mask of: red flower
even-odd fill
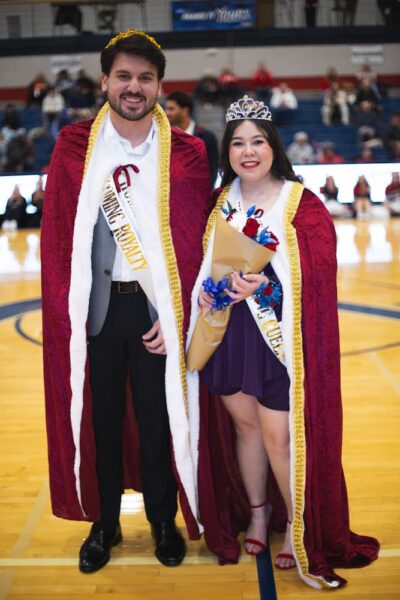
[[[246,223],[242,231],[245,235],[251,238],[255,237],[257,234],[259,227],[259,223],[256,219],[250,218],[248,218]]]
[[[273,238],[274,241],[272,242],[268,242],[267,244],[263,245],[268,249],[275,251],[277,246],[280,243],[277,237],[274,233],[270,231],[269,234],[271,238]]]
[[[270,296],[273,292],[273,287],[269,284],[263,289],[262,294],[262,295],[266,296]]]

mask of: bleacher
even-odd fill
[[[286,148],[292,141],[295,133],[301,130],[307,132],[311,143],[315,144],[328,140],[334,143],[336,147],[336,153],[343,156],[347,162],[352,162],[361,152],[360,146],[357,145],[356,130],[352,125],[346,126],[341,125],[331,126],[324,126],[321,121],[321,101],[319,97],[310,99],[300,99],[298,108],[293,122],[289,125],[279,127],[280,134]],[[224,128],[224,112],[220,106],[210,110],[202,110],[199,106],[196,113],[197,122],[205,127],[214,131],[219,138]],[[39,136],[34,141],[34,159],[33,171],[38,172],[49,163],[51,152],[54,144],[50,136]],[[22,108],[19,112],[21,119],[22,125],[28,132],[35,128],[41,127],[41,113],[39,108]],[[382,98],[383,113],[381,126],[382,132],[389,126],[390,114],[394,111],[400,111],[400,98],[392,97]],[[372,149],[376,162],[384,162],[388,160],[386,151],[383,147]],[[0,109],[0,124],[3,117],[3,110]]]
[[[299,100],[299,104],[295,118],[291,124],[279,127],[280,134],[286,148],[293,140],[294,134],[299,131],[306,131],[312,144],[328,140],[334,143],[336,147],[336,153],[343,156],[347,162],[351,162],[361,151],[360,147],[357,143],[356,129],[351,125],[347,126],[341,125],[326,126],[321,123],[321,100],[317,98],[315,99],[305,99]],[[390,119],[391,112],[400,110],[400,98],[391,97],[387,97],[382,99],[383,114],[381,124],[382,131],[388,128]],[[373,152],[376,162],[386,162],[388,159],[385,148],[374,148]]]

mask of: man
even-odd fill
[[[185,544],[173,521],[177,510],[177,488],[190,537],[199,536],[197,497],[197,430],[198,412],[185,375],[184,351],[191,292],[202,256],[202,237],[208,212],[209,172],[204,146],[195,138],[172,130],[157,100],[165,70],[165,57],[158,43],[144,32],[131,30],[115,36],[101,53],[102,89],[108,100],[94,121],[85,121],[62,128],[53,154],[46,187],[42,227],[42,266],[44,367],[51,492],[53,512],[62,518],[95,521],[80,551],[79,567],[84,574],[96,571],[109,561],[111,548],[123,540],[119,520],[121,493],[125,487],[142,488],[146,513],[155,538],[157,559],[166,566],[178,565],[185,557]]]
[[[166,98],[165,106],[167,117],[172,125],[182,130],[203,140],[205,145],[211,172],[211,183],[214,184],[217,175],[219,163],[218,148],[217,140],[214,134],[210,131],[200,126],[192,119],[193,103],[192,97],[182,91],[176,91],[169,94]]]

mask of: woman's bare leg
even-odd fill
[[[270,464],[287,509],[288,521],[291,522],[293,518],[293,510],[290,489],[290,445],[288,412],[284,411],[279,411],[266,408],[260,404],[257,405],[260,425],[266,449],[268,453]],[[293,553],[289,524],[288,524],[281,552],[288,555]],[[288,568],[294,564],[294,560],[283,558],[278,558],[276,562],[283,569]]]
[[[263,504],[266,499],[266,492],[268,461],[264,443],[260,428],[258,413],[258,403],[256,398],[243,393],[239,392],[229,396],[222,396],[223,403],[233,420],[236,432],[236,446],[238,461],[243,481],[248,497],[250,506],[257,506]],[[251,509],[251,521],[245,537],[258,540],[262,543],[266,543],[266,531],[270,514],[269,506]],[[258,553],[261,549],[257,545],[246,543],[246,550],[251,553]]]

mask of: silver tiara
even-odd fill
[[[246,95],[244,97],[235,102],[230,105],[226,113],[226,122],[236,120],[259,119],[271,121],[272,117],[270,110],[262,101],[255,100]]]

